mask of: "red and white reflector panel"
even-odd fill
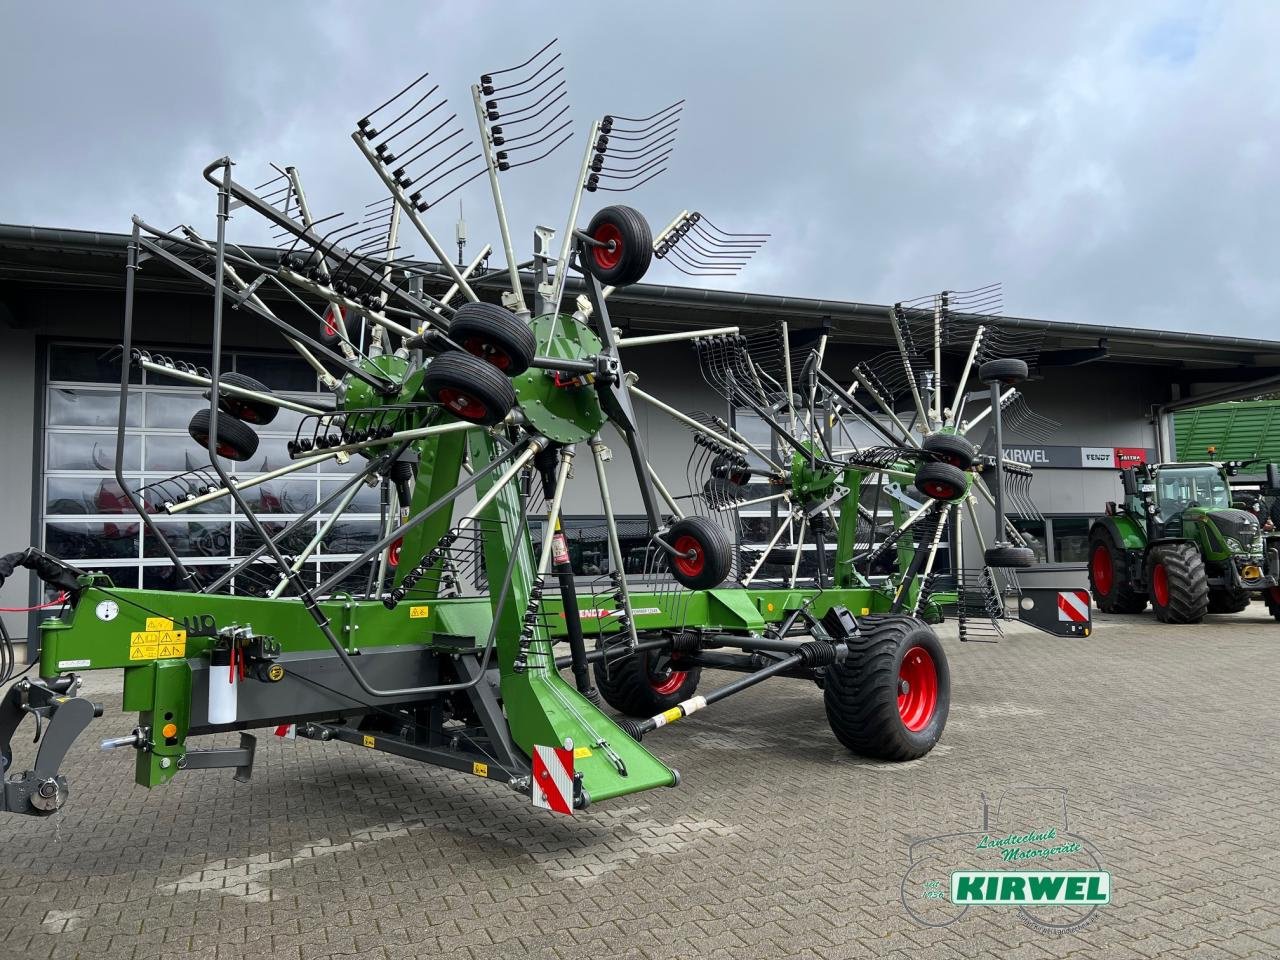
[[[1088,592],[1083,590],[1071,590],[1069,591],[1059,591],[1057,602],[1059,621],[1087,623],[1090,621],[1090,596]]]
[[[573,815],[574,754],[572,749],[534,745],[532,775],[532,799],[533,805],[566,815]]]
[[[281,724],[276,727],[274,732],[275,736],[286,739],[296,739],[296,724]]]
[[[344,322],[345,317],[343,307],[330,303],[323,314],[322,325],[322,334],[329,339],[337,338]]]

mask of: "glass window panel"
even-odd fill
[[[349,512],[379,515],[381,510],[381,493],[379,487],[361,484],[357,493],[348,508]],[[343,486],[342,481],[322,480],[320,484],[320,499],[326,499]]]
[[[209,407],[209,401],[202,397],[197,389],[186,391],[152,391],[147,394],[145,423],[148,428],[187,430],[190,420],[197,410]]]
[[[223,558],[230,554],[230,521],[193,520],[181,522],[159,522],[157,527],[178,556],[184,558],[198,557]],[[144,537],[144,556],[148,558],[167,557],[162,544],[147,530]]]
[[[142,567],[142,585],[144,589],[165,590],[189,590],[172,565],[167,563],[162,565],[151,565]],[[188,570],[194,573],[201,584],[211,583],[229,568],[225,565],[206,565],[194,564],[187,565]]]
[[[50,388],[48,396],[47,422],[52,426],[113,427],[117,426],[119,411],[119,392],[76,388]],[[129,395],[126,416],[126,425],[132,427],[140,426],[142,402],[141,393],[134,392]]]
[[[277,414],[271,423],[260,428],[260,433],[284,435],[291,439],[297,434],[299,425],[307,415],[299,412],[279,407]],[[310,398],[298,398],[299,402],[312,404],[315,402]],[[309,430],[306,435],[311,435]],[[310,422],[314,425],[314,419]]]
[[[45,550],[62,559],[68,560],[137,558],[138,553],[138,533],[141,522],[121,523],[110,521],[72,522],[57,521],[47,523],[45,530]]]
[[[335,522],[324,538],[323,545],[324,552],[328,554],[358,554],[371,547],[381,537],[378,520],[357,520],[344,517]]]
[[[1088,534],[1091,518],[1087,517],[1055,517],[1050,520],[1052,533],[1054,561],[1060,563],[1086,563],[1088,556]]]
[[[118,351],[106,345],[55,345],[50,352],[49,375],[51,381],[63,381],[120,384],[121,369]],[[141,383],[141,371],[134,367],[130,374],[130,383]]]
[[[316,374],[308,364],[295,356],[286,354],[271,356],[244,354],[237,356],[235,363],[236,371],[258,380],[273,390],[282,392],[291,391],[313,392],[317,390]]]
[[[149,476],[145,478],[142,493],[150,511],[158,513],[164,511],[166,504],[176,504],[196,498],[221,487],[221,483],[211,469],[207,469],[198,474],[187,473],[169,476]],[[231,500],[228,495],[190,508],[179,515],[227,514],[230,510]]]
[[[133,512],[132,506],[113,477],[54,477],[47,478],[46,495],[46,513],[50,515],[74,515]],[[137,478],[126,478],[127,483],[135,489],[141,484]]]
[[[200,469],[215,475],[210,464],[207,448],[198,445],[186,434],[149,434],[147,438],[143,469],[150,471],[161,471],[173,474]],[[228,471],[239,470],[244,477],[257,471],[257,454],[250,469],[246,463],[238,463],[220,458],[223,468]]]
[[[277,546],[284,554],[297,554],[304,550],[316,533],[317,525],[310,521],[302,524],[281,539],[276,539]],[[261,546],[263,542],[261,538],[247,521],[236,521],[235,526],[235,555],[242,557]],[[289,526],[289,522],[268,520],[262,523],[265,532],[274,539],[280,537]]]
[[[244,491],[242,495],[253,512],[258,515],[273,514],[300,514],[315,506],[316,500],[316,479],[301,479],[283,478],[264,483]]]
[[[1048,561],[1046,538],[1046,525],[1044,520],[1030,520],[1022,518],[1010,518],[1013,525],[1022,535],[1028,547],[1035,553],[1036,561],[1042,563]]]
[[[47,465],[50,470],[98,470],[110,472],[114,470],[116,435],[112,433],[57,433],[51,432],[46,435]],[[125,436],[124,459],[124,468],[135,470],[139,468],[140,438],[136,436]]]

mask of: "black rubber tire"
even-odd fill
[[[913,482],[915,487],[924,495],[933,499],[949,502],[958,500],[965,496],[967,489],[967,477],[964,470],[946,463],[929,462],[921,464],[915,475]]]
[[[1007,385],[1011,385],[1023,382],[1028,378],[1029,370],[1025,361],[1017,358],[997,358],[982,363],[979,368],[979,377],[981,382],[988,385],[997,382]]]
[[[259,426],[271,423],[277,416],[280,408],[271,404],[241,397],[219,390],[219,410],[247,423]],[[266,394],[273,393],[269,388],[254,378],[234,372],[220,374],[220,386],[229,385]]]
[[[1029,548],[1010,545],[996,545],[986,549],[984,553],[984,562],[987,567],[1002,569],[1024,569],[1034,566],[1036,562],[1036,554]]]
[[[691,590],[711,589],[722,584],[729,574],[732,561],[732,546],[726,534],[716,523],[704,517],[690,516],[675,522],[663,536],[666,543],[683,552],[696,551],[696,557],[684,560],[674,556],[668,556],[671,574],[680,584]]]
[[[1263,591],[1263,599],[1269,613],[1278,621],[1280,621],[1280,586],[1269,588]]]
[[[893,761],[910,761],[927,755],[937,743],[945,727],[950,705],[950,677],[948,661],[939,638],[924,621],[905,616],[875,616],[859,618],[860,635],[847,640],[848,654],[843,662],[826,667],[823,692],[828,721],[838,741],[860,756]],[[937,684],[937,700],[925,724],[918,730],[909,729],[899,710],[900,677],[904,656],[917,647],[923,648],[932,660]]]
[[[962,470],[966,470],[973,465],[976,453],[975,446],[963,437],[954,434],[936,433],[925,437],[921,445],[923,450],[936,456],[937,460]]]
[[[228,415],[218,417],[216,447],[218,455],[230,460],[241,462],[248,460],[256,453],[259,443],[259,438],[251,426]],[[189,424],[188,431],[193,441],[203,448],[207,448],[210,432],[210,409],[202,408],[195,412]]]
[[[617,711],[627,716],[645,719],[658,715],[694,695],[700,681],[701,668],[692,668],[685,672],[685,678],[675,686],[670,685],[671,675],[667,666],[667,658],[658,656],[656,651],[641,650],[619,659],[611,659],[606,669],[602,661],[596,661],[593,667],[596,686],[603,700]],[[664,678],[669,682],[664,686],[661,682]]]
[[[1201,622],[1207,612],[1209,603],[1209,589],[1203,560],[1197,548],[1191,543],[1172,543],[1153,547],[1148,553],[1147,570],[1151,604],[1158,620],[1171,624],[1193,624]],[[1163,566],[1167,585],[1167,602],[1161,603],[1160,592],[1156,587],[1157,566]]]
[[[643,215],[633,208],[621,205],[612,205],[602,209],[592,218],[585,233],[594,239],[603,241],[614,240],[615,248],[611,251],[603,247],[583,246],[583,268],[603,283],[618,286],[633,284],[643,278],[651,264],[653,253],[653,238],[651,229]]]
[[[1249,591],[1245,590],[1226,588],[1214,588],[1209,588],[1208,613],[1219,614],[1232,614],[1244,611],[1249,605],[1251,601],[1251,595]]]
[[[465,352],[449,352],[434,357],[427,367],[423,380],[423,388],[429,398],[457,418],[482,425],[491,425],[502,421],[516,404],[516,397],[510,380],[491,363]]]
[[[459,306],[449,327],[449,337],[464,350],[489,362],[508,377],[515,377],[527,370],[536,353],[537,341],[531,327],[512,312],[495,304],[480,302],[470,302]]]
[[[1114,614],[1140,614],[1147,605],[1147,594],[1134,588],[1134,579],[1129,571],[1128,557],[1125,551],[1116,545],[1109,531],[1103,526],[1095,525],[1089,536],[1088,570],[1090,590],[1095,604],[1104,612]],[[1101,548],[1107,550],[1111,561],[1112,580],[1110,590],[1105,593],[1100,589],[1095,577],[1094,553]]]

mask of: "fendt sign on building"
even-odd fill
[[[1034,467],[1054,469],[1118,469],[1156,460],[1156,451],[1152,448],[1118,447],[1040,446],[1032,445],[1004,446],[1004,459]]]

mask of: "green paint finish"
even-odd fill
[[[522,412],[535,429],[559,443],[582,443],[597,432],[606,420],[596,391],[591,385],[573,386],[556,386],[555,372],[538,368],[531,368],[512,380]],[[601,352],[601,343],[596,334],[583,324],[568,316],[545,315],[532,321],[531,327],[539,345],[539,354],[560,359],[590,359]],[[556,338],[547,345],[554,324]]]
[[[578,759],[575,769],[583,774],[583,787],[593,799],[602,800],[659,786],[673,786],[678,778],[673,771],[619,729],[616,724],[567,684],[549,662],[553,650],[548,636],[540,624],[532,625],[532,652],[529,668],[519,673],[513,669],[531,589],[537,580],[536,562],[530,538],[524,534],[523,505],[515,483],[509,483],[497,493],[485,511],[486,524],[484,547],[487,569],[492,572],[490,584],[493,615],[498,624],[497,647],[501,692],[512,738],[520,749],[531,756],[534,745],[561,746],[568,738],[576,748],[587,747],[591,753]],[[497,447],[488,435],[472,433],[470,440],[472,460],[478,470],[497,457]],[[512,579],[507,600],[499,609],[500,583],[509,566]],[[497,477],[491,474],[478,484],[482,495],[492,489]]]
[[[420,457],[410,512],[411,517],[417,518],[429,506],[437,501],[458,485],[468,431],[431,436],[417,442],[415,447]],[[396,585],[435,546],[452,525],[453,505],[451,501],[443,506],[403,537],[395,579]],[[433,578],[427,577],[426,582],[431,583]]]
[[[136,751],[135,764],[135,779],[140,786],[151,787],[167,783],[179,769],[178,762],[186,753],[185,738],[189,727],[192,674],[186,659],[167,659],[154,662],[144,672],[147,677],[135,679],[134,683],[150,681],[151,691],[151,707],[140,712],[139,725],[150,732],[150,749]],[[164,728],[171,723],[177,727],[176,736],[169,738],[164,737]]]
[[[1280,400],[1250,400],[1209,405],[1176,413],[1174,417],[1177,455],[1180,460],[1196,460],[1208,456],[1218,460],[1248,460],[1256,458],[1280,462]],[[1265,470],[1265,464],[1259,464],[1250,471],[1260,474]]]

